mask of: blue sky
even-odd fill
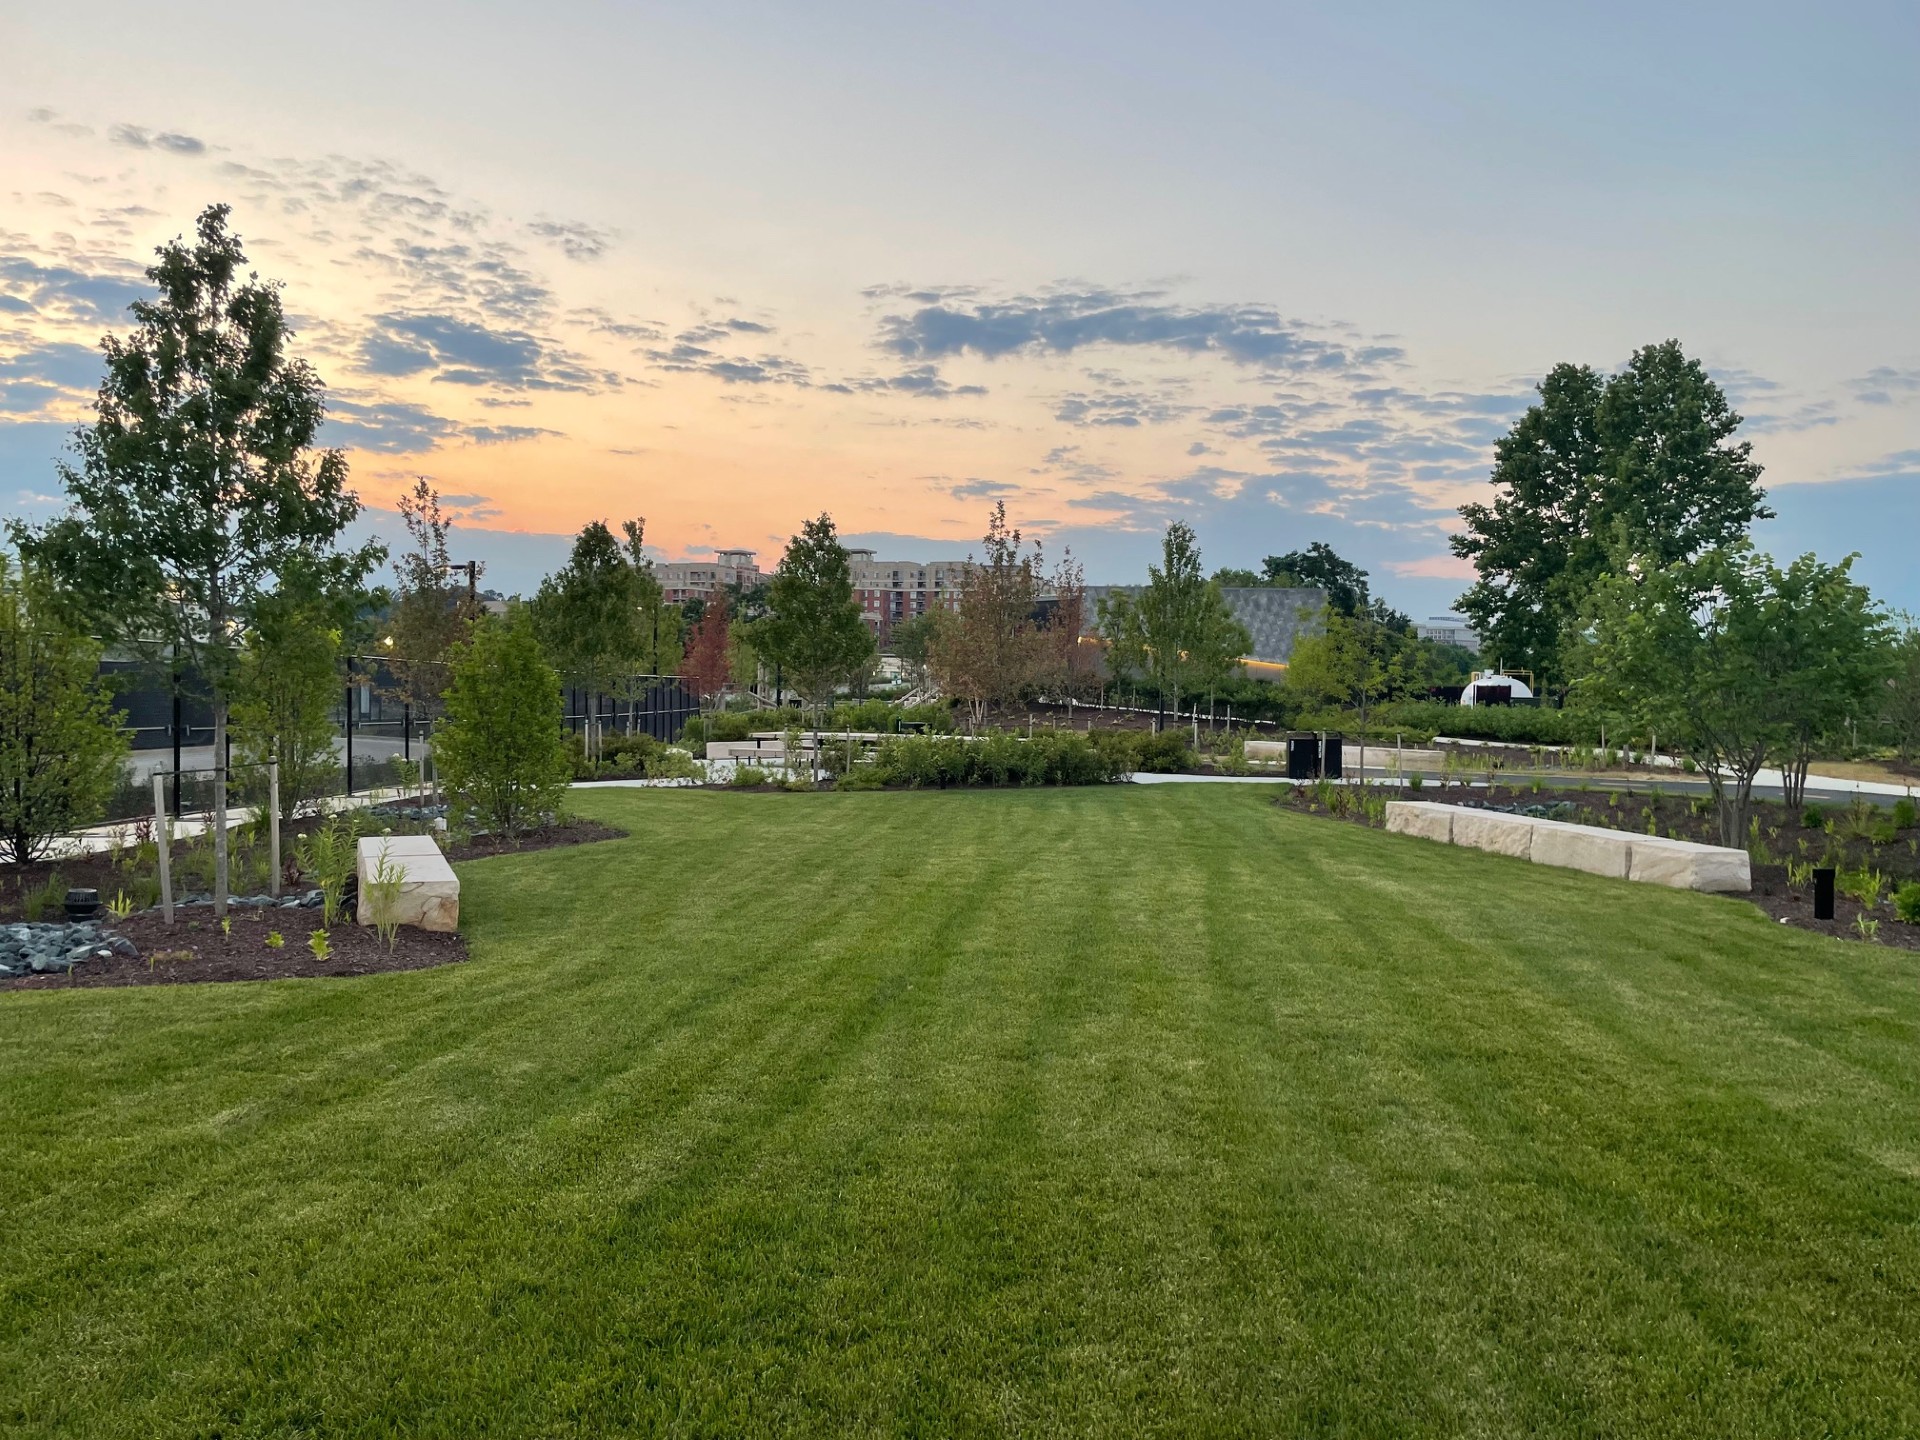
[[[1482,495],[1491,443],[1553,362],[1617,366],[1635,346],[1675,336],[1721,378],[1744,414],[1781,518],[1760,532],[1776,548],[1862,553],[1861,571],[1890,602],[1920,611],[1911,539],[1920,525],[1920,6],[1395,6],[373,5],[348,2],[325,13],[98,4],[82,26],[55,8],[0,10],[0,510],[32,517],[54,508],[50,455],[88,398],[92,347],[132,291],[147,255],[211,200],[229,200],[257,265],[279,279],[336,402],[332,431],[376,513],[420,473],[462,498],[461,519],[499,584],[525,588],[585,520],[641,514],[666,553],[745,543],[772,555],[806,515],[830,509],[847,532],[917,558],[965,554],[993,501],[1105,582],[1136,577],[1169,517],[1192,520],[1212,564],[1244,564],[1321,539],[1358,558],[1403,608],[1440,610],[1463,585],[1444,543],[1454,506]]]

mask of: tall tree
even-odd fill
[[[1786,733],[1776,759],[1783,774],[1783,800],[1793,810],[1802,806],[1812,758],[1819,748],[1844,743],[1862,721],[1873,724],[1876,701],[1893,664],[1887,620],[1865,587],[1851,580],[1852,555],[1837,565],[1825,565],[1809,553],[1770,575],[1779,629],[1775,642],[1787,647],[1779,700],[1784,706]]]
[[[159,295],[133,303],[134,333],[102,340],[106,369],[91,422],[74,435],[79,465],[61,464],[69,513],[37,533],[15,531],[24,556],[45,568],[101,635],[158,661],[187,661],[210,688],[215,764],[215,909],[223,915],[227,899],[226,736],[239,637],[280,574],[298,559],[328,591],[356,590],[385,554],[378,545],[341,551],[338,538],[359,510],[341,451],[313,449],[324,412],[321,381],[306,361],[292,357],[279,287],[248,273],[240,239],[228,230],[228,206],[212,206],[199,217],[195,242],[166,244],[147,274]]]
[[[1421,647],[1411,637],[1375,616],[1372,606],[1364,606],[1352,615],[1341,614],[1328,604],[1320,633],[1301,638],[1290,659],[1287,684],[1304,694],[1356,710],[1361,741],[1357,769],[1364,780],[1367,727],[1372,707],[1397,695],[1417,682],[1421,672]]]
[[[1480,578],[1457,603],[1482,639],[1482,654],[1507,666],[1529,668],[1544,685],[1564,679],[1566,650],[1576,637],[1582,611],[1616,544],[1662,567],[1742,539],[1755,519],[1769,518],[1750,444],[1732,439],[1741,420],[1703,368],[1672,340],[1638,349],[1624,370],[1606,379],[1587,366],[1557,365],[1538,386],[1539,399],[1495,445],[1493,503],[1462,506],[1464,529],[1451,540],[1454,553],[1473,562]]]
[[[834,691],[874,655],[875,643],[854,599],[850,563],[829,515],[824,514],[805,523],[801,534],[793,536],[767,590],[768,615],[752,624],[754,636],[763,660],[780,668],[784,683],[791,682],[816,712],[830,701]]]
[[[626,521],[624,546],[602,520],[588,523],[576,539],[566,566],[544,580],[531,605],[535,628],[557,671],[586,690],[590,702],[604,694],[633,700],[635,676],[656,674],[663,647],[660,629],[664,622],[671,630],[664,640],[678,660],[678,616],[666,619],[661,590],[644,555],[642,521]],[[587,744],[591,750],[597,739],[598,717],[588,720]]]
[[[1089,616],[1083,566],[1066,550],[1045,583],[1051,597],[1043,633],[1043,683],[1058,696],[1077,701],[1086,698],[1097,687],[1098,649],[1087,636]]]
[[[1744,542],[1666,564],[1623,557],[1589,594],[1590,637],[1576,657],[1580,688],[1600,703],[1627,713],[1636,724],[1694,760],[1715,795],[1722,843],[1737,848],[1747,844],[1753,780],[1768,758],[1793,741],[1794,675],[1802,661],[1793,631],[1794,597],[1784,589],[1780,572]]]
[[[1908,615],[1891,646],[1888,671],[1880,698],[1880,718],[1892,737],[1901,764],[1912,764],[1920,754],[1920,624]]]
[[[1155,686],[1162,711],[1169,696],[1177,707],[1183,695],[1218,682],[1252,648],[1251,636],[1230,612],[1218,582],[1206,578],[1193,530],[1184,521],[1171,523],[1164,538],[1162,565],[1149,567],[1149,583],[1136,594],[1117,590],[1102,600],[1099,616],[1100,631],[1108,644],[1108,663],[1117,677],[1139,676]]]
[[[679,672],[684,682],[702,699],[715,695],[725,688],[730,678],[729,661],[729,623],[726,606],[717,602],[706,606],[693,630]]]
[[[443,711],[451,648],[464,639],[481,608],[465,578],[456,579],[450,558],[448,538],[453,523],[445,514],[438,494],[427,477],[419,477],[413,489],[401,496],[398,507],[409,536],[409,546],[394,559],[395,586],[390,608],[379,639],[389,681],[382,688],[383,694],[406,705],[414,723],[431,726]]]
[[[1039,675],[1042,646],[1035,619],[1042,586],[1039,548],[1024,549],[1022,533],[1007,522],[1004,502],[995,502],[983,542],[983,559],[970,557],[958,611],[935,630],[930,647],[930,664],[944,694],[967,703],[971,723],[979,725],[993,706],[1011,704],[1034,685]]]
[[[115,782],[128,742],[98,675],[100,646],[76,628],[49,599],[44,585],[0,553],[0,857],[19,864],[39,858],[61,837],[99,819]]]

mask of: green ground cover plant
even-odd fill
[[[468,964],[352,979],[0,994],[1,1429],[24,1436],[901,1433],[1749,1436],[1913,1433],[1919,1425],[1920,956],[1785,930],[1743,902],[1616,883],[1289,813],[1259,786],[1165,786],[773,796],[694,791],[580,791],[573,805],[632,838],[461,864]]]

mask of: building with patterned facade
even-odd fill
[[[862,616],[879,640],[884,641],[894,625],[938,609],[957,610],[971,564],[964,560],[911,561],[878,559],[872,549],[854,548],[848,550],[855,601],[860,605]]]
[[[725,549],[716,551],[712,561],[678,561],[657,563],[654,567],[654,575],[663,588],[665,602],[677,604],[693,598],[704,598],[735,585],[749,588],[768,578],[758,567],[753,549]]]

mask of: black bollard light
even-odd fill
[[[64,899],[64,909],[69,921],[78,922],[93,918],[101,908],[97,888],[69,888]]]
[[[1824,867],[1813,870],[1814,886],[1814,918],[1821,920],[1831,920],[1835,918],[1836,869],[1832,867]]]

